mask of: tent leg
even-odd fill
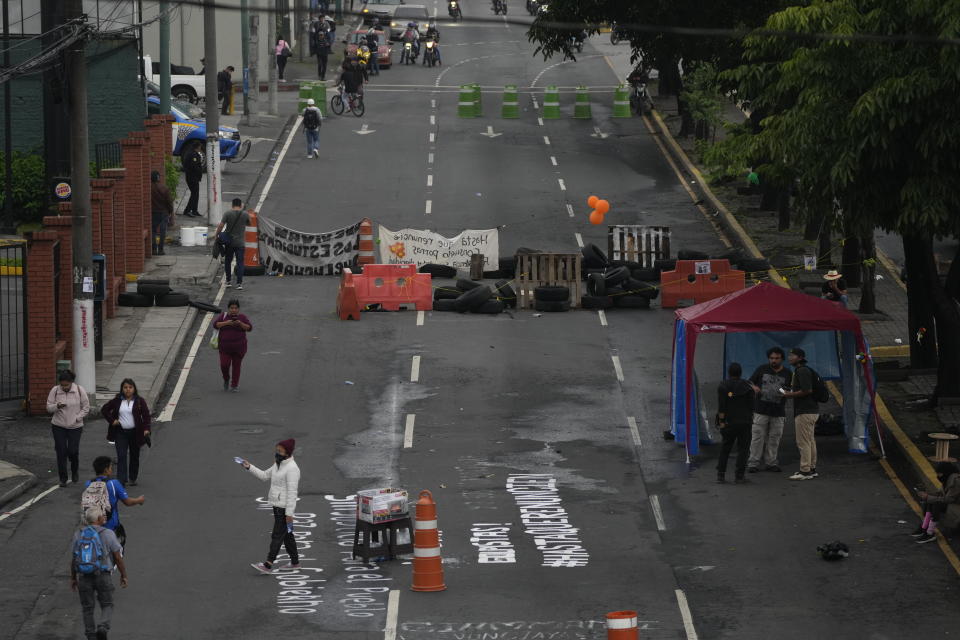
[[[874,418],[875,426],[877,434],[877,439],[880,446],[882,460],[886,458],[884,442],[880,431],[878,418],[875,415]]]

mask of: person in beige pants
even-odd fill
[[[809,480],[817,477],[817,451],[815,437],[815,425],[819,415],[819,406],[813,394],[813,371],[807,366],[803,349],[796,347],[791,349],[788,358],[794,369],[791,384],[791,390],[784,393],[785,397],[793,399],[796,440],[800,455],[800,470],[789,477],[792,480]]]

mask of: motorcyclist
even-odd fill
[[[432,39],[435,43],[439,43],[439,31],[437,27],[435,21],[427,24],[428,26],[425,35],[425,39]]]
[[[428,58],[428,52],[432,50],[434,52],[438,64],[442,64],[442,60],[440,56],[440,51],[439,44],[431,38],[427,38],[425,41],[425,48],[423,62],[422,64],[427,65],[428,63],[427,56]]]
[[[357,50],[357,55],[359,66],[362,72],[364,80],[368,82],[371,63],[371,52],[369,48],[366,44],[360,45]]]
[[[409,43],[412,45],[413,51],[413,58],[416,59],[420,51],[420,46],[419,42],[420,38],[420,34],[416,27],[417,27],[415,22],[408,23],[406,31],[402,35],[401,40],[404,44]]]
[[[456,17],[462,14],[457,0],[448,0],[448,14],[452,17]]]

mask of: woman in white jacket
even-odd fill
[[[269,574],[274,570],[274,563],[282,544],[285,548],[290,560],[287,569],[300,569],[299,556],[293,529],[294,516],[297,501],[300,470],[292,456],[295,446],[295,439],[286,439],[276,445],[275,457],[276,463],[264,471],[244,460],[240,463],[255,476],[265,482],[269,481],[270,485],[268,496],[268,500],[273,509],[274,523],[268,555],[265,562],[250,565],[262,573]]]

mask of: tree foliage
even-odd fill
[[[30,222],[39,221],[46,211],[47,194],[45,187],[45,170],[44,161],[41,155],[14,152],[12,162],[13,177],[12,186],[12,193],[14,216],[17,222]],[[6,161],[4,155],[0,152],[0,211],[3,208],[6,196],[3,176]]]

